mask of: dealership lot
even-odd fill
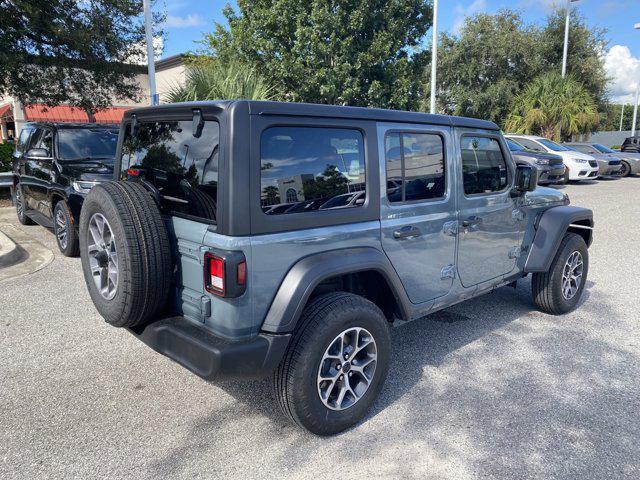
[[[53,234],[39,227],[18,227],[13,210],[0,209],[0,225],[11,223],[55,253],[53,262],[35,273],[0,282],[0,478],[74,477],[285,478],[421,477],[440,478],[512,477],[637,478],[640,474],[640,344],[638,302],[640,259],[640,177],[572,185],[563,188],[574,204],[593,208],[596,228],[587,287],[579,310],[560,318],[535,312],[529,293],[529,280],[459,305],[393,330],[393,363],[385,388],[371,415],[358,427],[332,438],[319,438],[297,429],[282,419],[271,395],[269,382],[209,384],[150,350],[126,332],[107,326],[96,312],[85,288],[79,259],[60,256]]]

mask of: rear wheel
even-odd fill
[[[23,225],[32,225],[36,223],[30,218],[26,214],[26,206],[23,193],[22,186],[19,182],[15,188],[15,197],[16,211],[19,222]]]
[[[588,271],[588,249],[583,237],[574,233],[566,233],[561,243],[548,271],[543,273],[534,273],[532,277],[532,293],[534,301],[541,310],[553,314],[563,314],[572,311],[577,305],[580,299],[586,282]]]
[[[345,292],[336,292],[317,297],[306,307],[300,320],[301,328],[295,335],[283,360],[274,374],[275,392],[284,413],[295,423],[318,435],[331,435],[342,431],[354,425],[362,419],[378,395],[386,378],[390,357],[390,339],[388,322],[377,306],[365,298]]]
[[[70,257],[76,257],[79,253],[79,241],[78,234],[75,223],[68,206],[65,201],[61,200],[55,205],[54,212],[54,231],[59,249],[63,255]]]
[[[80,250],[85,281],[95,306],[108,323],[117,327],[132,327],[140,325],[161,312],[165,305],[170,288],[172,266],[168,235],[158,207],[143,185],[131,182],[105,182],[91,189],[83,204],[80,222]]]

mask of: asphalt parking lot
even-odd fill
[[[84,285],[79,259],[68,259],[58,254],[53,234],[38,226],[19,228],[56,254],[53,262],[34,273],[0,283],[0,478],[342,478],[638,478],[640,474],[640,225],[640,177],[566,186],[573,204],[593,208],[596,227],[588,281],[581,308],[566,316],[554,317],[535,311],[529,295],[530,281],[521,281],[517,289],[506,288],[393,330],[393,364],[385,387],[371,414],[358,427],[332,438],[319,438],[295,428],[281,418],[267,382],[213,384],[204,381],[152,351],[124,331],[107,326],[94,309]],[[18,223],[12,210],[1,209],[0,223]]]

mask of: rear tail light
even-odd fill
[[[242,252],[225,252],[206,252],[204,256],[204,286],[206,291],[217,296],[231,298],[237,297],[243,294],[246,288],[247,276],[247,267],[245,258]]]
[[[144,174],[144,170],[143,169],[135,168],[128,168],[126,172],[128,176],[133,177],[138,177]]]

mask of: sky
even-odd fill
[[[610,87],[610,97],[613,102],[633,103],[636,86],[640,79],[640,29],[634,30],[633,25],[640,22],[640,0],[580,0],[572,4],[585,17],[588,24],[607,29],[608,49],[603,53],[605,58],[605,67],[612,80]],[[228,3],[235,7],[235,1],[201,0],[197,2],[182,0],[166,0],[167,3],[157,2],[154,8],[160,11],[164,10],[166,14],[164,50],[162,54],[163,58],[179,53],[196,50],[200,47],[196,42],[202,39],[204,33],[213,31],[214,22],[226,23],[221,9]],[[494,13],[503,8],[517,9],[521,12],[526,23],[542,23],[555,4],[567,4],[562,0],[440,0],[439,7],[438,30],[456,33],[466,16],[481,12]],[[430,38],[430,32],[425,40]]]

